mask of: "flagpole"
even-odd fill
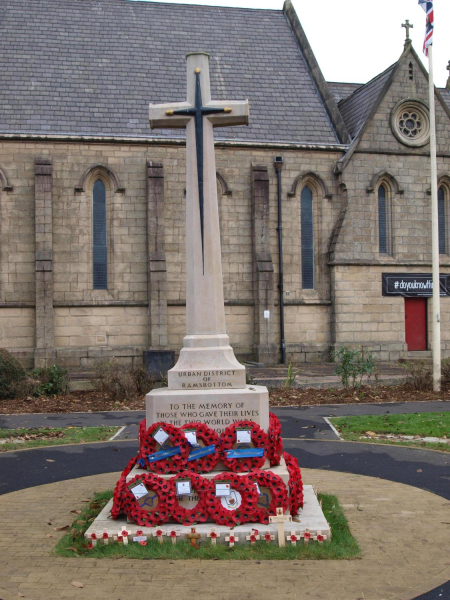
[[[433,363],[433,390],[439,392],[441,389],[441,338],[440,315],[440,289],[439,266],[439,239],[438,216],[437,185],[436,139],[435,112],[435,102],[433,68],[433,44],[428,45],[429,73],[429,101],[430,123],[430,152],[431,174],[431,200],[432,240],[432,264],[433,286],[432,313],[433,327],[432,326],[433,338],[433,345],[432,349]]]

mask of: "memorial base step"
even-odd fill
[[[100,539],[104,533],[108,534],[110,544],[123,528],[129,533],[129,542],[133,542],[133,537],[137,537],[137,532],[142,530],[142,536],[153,537],[157,530],[162,530],[164,543],[171,543],[170,532],[175,530],[179,536],[177,540],[186,540],[186,534],[191,534],[191,528],[170,522],[157,527],[144,527],[127,522],[127,518],[123,515],[117,520],[113,520],[110,515],[113,501],[111,499],[85,533],[85,538],[90,540],[92,532],[96,534],[100,544],[104,542]],[[303,489],[304,495],[304,507],[292,521],[284,524],[284,531],[285,537],[295,533],[299,537],[306,531],[310,533],[312,541],[318,533],[323,535],[326,541],[331,538],[331,530],[312,486],[307,484]],[[246,523],[235,527],[232,531],[233,535],[240,538],[236,545],[251,543],[245,538],[251,534],[253,529],[257,529],[262,541],[266,532],[276,537],[273,544],[277,544],[277,524]],[[220,526],[212,523],[195,524],[196,533],[201,534],[199,540],[203,543],[211,543],[208,535],[213,529],[221,537],[217,537],[217,544],[227,544],[225,538],[231,531],[229,527]]]

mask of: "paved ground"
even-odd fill
[[[46,524],[49,518],[55,526],[68,524],[73,516],[69,513],[94,491],[114,486],[118,472],[137,451],[136,425],[144,414],[137,412],[92,414],[0,416],[0,427],[84,425],[126,425],[123,439],[114,442],[19,451],[0,455],[0,525],[7,557],[0,557],[0,599],[16,598],[19,591],[29,598],[104,598],[119,600],[130,596],[124,581],[133,586],[133,596],[154,594],[155,586],[161,586],[165,600],[193,595],[200,599],[212,597],[206,583],[214,582],[215,597],[219,600],[246,598],[264,600],[275,595],[291,599],[368,600],[397,599],[446,600],[450,599],[450,586],[445,583],[450,577],[450,454],[399,447],[340,442],[321,417],[348,414],[375,414],[450,410],[450,403],[409,403],[398,404],[274,408],[282,423],[286,448],[299,459],[307,483],[315,484],[319,490],[337,494],[363,551],[362,561],[316,563],[303,561],[271,564],[186,562],[173,564],[155,562],[144,570],[141,562],[119,560],[112,562],[51,557],[51,548],[59,535]],[[71,580],[81,581],[86,586],[80,591],[69,584]],[[20,518],[11,520],[12,508]],[[24,533],[30,529],[31,539]]]

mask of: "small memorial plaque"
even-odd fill
[[[191,490],[191,481],[188,479],[184,480],[180,480],[176,481],[176,492],[177,496],[180,496],[191,495],[192,491]]]
[[[158,427],[156,431],[153,433],[153,437],[158,444],[162,447],[165,443],[168,440],[169,436],[161,427]]]
[[[239,444],[250,444],[251,442],[251,431],[246,429],[240,429],[236,428],[236,443]]]
[[[193,447],[199,447],[199,445],[197,441],[197,437],[196,430],[184,430],[185,435],[189,444]]]
[[[215,495],[218,497],[226,497],[230,496],[231,492],[231,482],[222,481],[220,482],[216,482],[215,485]]]

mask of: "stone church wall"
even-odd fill
[[[0,344],[26,359],[28,365],[58,363],[74,369],[91,368],[95,362],[114,356],[124,363],[141,362],[143,350],[150,347],[180,349],[185,332],[185,148],[174,146],[3,141],[0,145],[0,165],[13,189],[0,192]],[[273,165],[274,149],[217,147],[218,184],[227,329],[238,356],[260,360],[263,346],[274,362],[278,359],[279,339],[277,208],[277,180]],[[329,242],[341,208],[331,169],[341,152],[280,149],[277,153],[283,156],[282,186],[286,333],[288,359],[316,361],[328,355],[330,340],[330,279],[327,261]],[[92,255],[92,185],[98,177],[104,181],[107,193],[108,263],[108,290],[93,290]],[[301,289],[300,191],[306,183],[314,190],[315,290]],[[255,200],[256,172],[262,174],[261,195]],[[267,233],[263,241],[255,239],[262,226]],[[270,311],[270,323],[266,323],[262,316],[265,309]],[[256,217],[254,203],[262,200],[261,209]]]

